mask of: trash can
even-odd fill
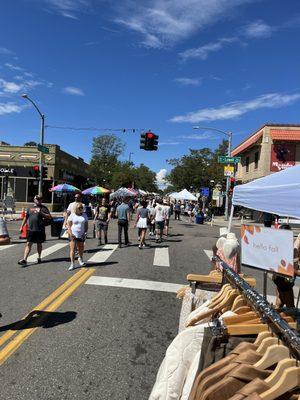
[[[204,222],[204,216],[201,214],[197,214],[195,217],[195,224],[203,224]]]
[[[64,221],[64,218],[62,217],[55,217],[57,218],[52,218],[51,225],[51,236],[54,237],[60,237],[60,236],[62,229]]]

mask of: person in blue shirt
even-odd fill
[[[122,232],[124,229],[124,235],[125,243],[126,247],[129,243],[128,234],[128,224],[130,216],[130,209],[127,203],[128,203],[128,199],[124,198],[122,203],[117,207],[116,212],[118,220],[118,238],[119,248],[123,247],[122,246]]]

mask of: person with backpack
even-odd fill
[[[33,243],[37,243],[37,250],[38,254],[37,263],[41,263],[42,244],[46,239],[45,227],[51,223],[52,218],[48,208],[42,204],[42,197],[37,194],[34,198],[34,207],[28,208],[24,218],[21,225],[20,232],[22,232],[24,226],[26,223],[28,227],[27,234],[27,242],[25,247],[23,259],[19,260],[17,263],[23,267],[27,266],[27,259],[31,251]]]
[[[102,233],[103,231],[103,235],[104,243],[107,244],[108,242],[108,236],[107,238],[108,228],[109,222],[112,216],[111,212],[111,208],[109,204],[107,202],[105,198],[103,198],[101,204],[99,204],[96,208],[94,220],[94,222],[96,229],[96,236],[98,240],[98,245],[99,247],[102,243]]]

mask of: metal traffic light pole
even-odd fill
[[[231,156],[232,136],[232,132],[228,132],[215,128],[207,127],[193,126],[193,129],[197,129],[210,130],[218,132],[223,134],[227,136],[228,138],[228,154],[229,158]],[[230,182],[230,178],[231,177],[227,176],[226,185],[226,192],[225,209],[225,213],[224,217],[227,222],[229,215],[229,194]]]
[[[35,108],[39,114],[41,119],[40,138],[40,145],[43,146],[44,144],[44,137],[45,119],[45,115],[41,113],[41,112],[35,103],[27,94],[23,94],[22,97],[32,103],[32,104]],[[43,154],[44,153],[40,152],[39,166],[39,170],[40,174],[39,179],[38,194],[42,196],[43,192],[42,193],[43,179]]]

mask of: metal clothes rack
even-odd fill
[[[227,281],[234,287],[238,289],[241,294],[245,297],[249,304],[257,313],[261,318],[264,323],[268,324],[271,330],[280,335],[280,338],[285,345],[289,348],[292,355],[298,360],[300,360],[300,338],[298,334],[289,327],[289,326],[271,306],[264,297],[259,294],[246,282],[225,263],[220,258],[219,261],[223,269],[223,282]]]

